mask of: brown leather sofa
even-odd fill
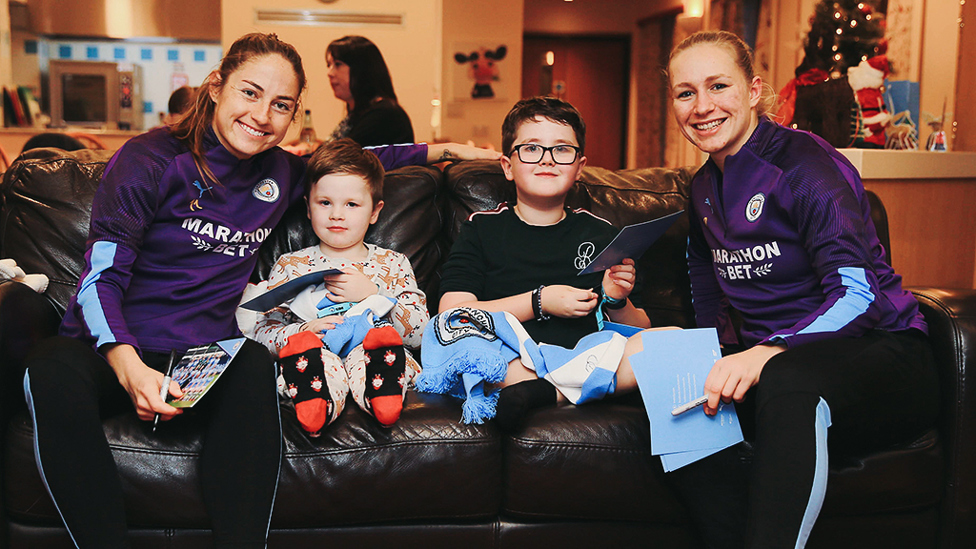
[[[693,547],[697,545],[685,512],[672,493],[657,458],[650,454],[648,421],[637,399],[541,410],[514,436],[502,436],[491,422],[484,425],[460,424],[460,404],[446,397],[411,393],[399,423],[385,430],[351,405],[320,439],[309,440],[284,406],[285,450],[270,539],[271,547],[558,547]],[[51,288],[41,296],[20,283],[0,283],[0,426],[2,430],[0,547],[71,547],[67,534],[35,468],[31,431],[22,396],[23,357],[31,344],[54,332],[82,268],[91,199],[108,156],[98,151],[63,152],[45,149],[31,152],[7,171],[0,189],[0,257],[12,257],[28,272],[43,272],[51,278]],[[976,406],[966,368],[976,348],[976,294],[972,290],[914,289],[929,323],[941,374],[943,409],[938,425],[916,440],[867,456],[832,456],[828,494],[809,547],[973,547],[976,537]],[[196,464],[201,435],[193,422],[176,420],[155,434],[132,413],[104,420],[122,478],[135,547],[209,547],[208,521],[201,501]],[[435,308],[439,268],[465,216],[515,196],[495,162],[463,162],[446,168],[407,167],[388,174],[385,207],[368,240],[407,253]],[[613,172],[589,167],[569,197],[570,205],[587,208],[621,227],[684,208],[691,170],[647,169]],[[684,248],[688,219],[682,219],[639,261],[644,290],[636,298],[656,325],[693,325]],[[264,276],[277,253],[312,243],[303,208],[293,209],[264,245],[255,277]],[[878,202],[879,233],[886,234],[886,222]]]

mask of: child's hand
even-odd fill
[[[542,289],[542,309],[544,313],[554,316],[565,318],[574,318],[586,316],[598,305],[598,295],[591,290],[562,285],[551,285]]]
[[[307,322],[302,325],[303,331],[310,331],[317,334],[329,330],[334,329],[336,325],[342,323],[345,319],[340,315],[331,315]]]
[[[636,278],[636,270],[634,260],[629,258],[624,258],[622,264],[616,265],[605,271],[603,282],[603,289],[606,296],[614,300],[621,300],[625,299],[629,296],[633,289]]]
[[[378,287],[361,271],[355,267],[346,267],[341,274],[328,275],[323,278],[327,291],[327,297],[335,303],[348,302],[359,302],[367,297],[378,293]]]

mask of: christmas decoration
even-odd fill
[[[886,57],[882,55],[862,60],[859,65],[848,69],[848,80],[855,97],[855,109],[853,117],[852,138],[852,146],[860,148],[884,148],[886,140],[885,135],[885,129],[891,118],[884,102],[882,88],[889,71]]]
[[[857,66],[861,61],[887,53],[887,44],[884,37],[885,25],[883,13],[878,8],[883,8],[880,1],[836,0],[822,0],[816,5],[814,15],[810,18],[811,29],[804,41],[804,59],[796,70],[798,76],[813,68],[817,68],[828,72],[833,79],[847,74],[848,67]]]
[[[928,115],[928,124],[931,128],[932,132],[927,139],[925,149],[929,151],[940,152],[945,152],[948,150],[946,140],[946,134],[944,130],[944,123],[946,119],[946,101],[944,100],[943,105],[942,114],[939,118],[935,118]]]
[[[918,147],[918,134],[917,129],[909,111],[905,110],[893,115],[889,121],[885,129],[886,140],[885,145],[885,149],[908,150],[916,150]]]
[[[885,0],[821,0],[816,6],[810,21],[810,30],[804,41],[804,59],[794,72],[796,76],[780,93],[783,104],[776,116],[781,123],[818,134],[838,148],[851,145],[851,115],[854,104],[854,93],[847,77],[849,69],[868,59],[883,56],[887,49],[884,18]],[[884,146],[883,130],[879,146]]]

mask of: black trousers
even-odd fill
[[[825,491],[829,456],[858,456],[914,439],[935,423],[939,407],[938,380],[931,348],[922,332],[912,331],[896,333],[875,331],[858,338],[829,339],[797,346],[773,357],[764,367],[759,382],[747,394],[744,402],[735,405],[746,439],[753,442],[753,459],[750,468],[740,458],[740,448],[733,447],[668,475],[679,496],[690,509],[706,546],[718,548],[744,547],[755,548],[803,547],[818,515]]]
[[[102,418],[134,411],[131,400],[107,362],[87,344],[72,338],[56,337],[40,342],[28,357],[24,392],[34,421],[35,452],[41,476],[77,548],[106,548],[129,547],[122,484],[102,428]],[[194,417],[179,416],[173,421],[204,421],[205,438],[199,465],[204,501],[211,518],[215,542],[218,547],[265,547],[283,449],[273,359],[264,347],[248,339],[227,370],[194,410],[201,409]],[[169,355],[146,353],[143,358],[147,365],[163,372]]]

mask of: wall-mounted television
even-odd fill
[[[138,66],[131,66],[132,70],[120,71],[120,65],[112,62],[102,62],[51,60],[49,64],[48,80],[51,127],[78,127],[107,129],[142,130],[141,72]]]

